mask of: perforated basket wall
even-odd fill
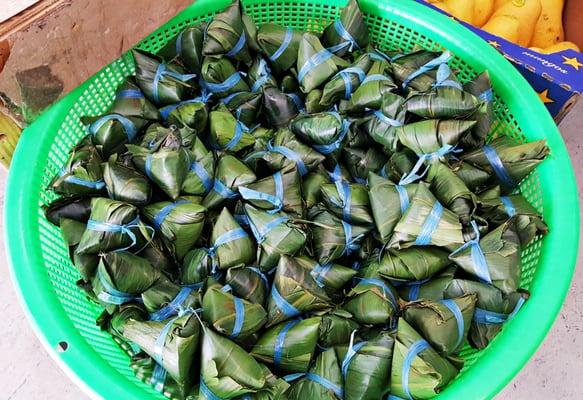
[[[52,137],[47,160],[37,185],[28,189],[38,193],[37,215],[39,228],[37,237],[31,239],[32,244],[40,243],[44,265],[40,269],[46,271],[51,285],[66,313],[78,331],[89,344],[108,364],[130,382],[142,388],[154,398],[161,396],[135,379],[129,365],[128,357],[109,336],[97,328],[94,321],[101,311],[100,307],[89,302],[75,284],[80,277],[71,263],[59,230],[46,221],[41,206],[55,199],[55,195],[45,189],[51,179],[65,162],[69,151],[86,132],[79,118],[86,115],[98,115],[106,111],[114,97],[116,87],[127,76],[134,72],[132,56],[126,54],[98,73],[69,109],[60,126],[49,127]],[[259,24],[266,22],[275,22],[292,27],[320,31],[338,16],[339,8],[334,1],[295,2],[250,0],[244,3],[246,12]],[[448,48],[448,43],[438,43],[399,22],[402,17],[393,19],[388,12],[372,14],[376,9],[374,0],[363,0],[362,5],[372,37],[381,49],[387,51],[400,50],[407,51],[418,45],[428,49]],[[224,7],[227,1],[207,2],[204,7],[192,7],[161,29],[142,41],[137,47],[155,53],[184,27],[208,19],[215,12]],[[501,97],[495,96],[495,111],[503,132],[519,141],[526,140],[519,125]],[[522,253],[522,287],[528,289],[533,279],[541,251],[543,241],[538,239]],[[543,204],[539,179],[536,172],[521,184],[522,192],[532,204],[542,212]],[[468,63],[456,56],[450,64],[457,70],[462,81],[467,81],[478,73]],[[467,361],[460,377],[477,362],[485,352],[476,352],[468,347],[461,354]],[[84,382],[90,386],[104,382]],[[338,0],[339,5],[346,2]]]

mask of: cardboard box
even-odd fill
[[[465,26],[488,42],[504,55],[507,59],[513,63],[529,82],[556,120],[560,121],[569,111],[583,93],[583,53],[570,50],[554,54],[542,54],[517,45],[499,37],[490,34],[464,22],[460,21]],[[567,0],[564,15],[564,20],[566,39],[575,43],[583,49],[583,0]],[[415,0],[438,11],[443,12],[422,0]]]

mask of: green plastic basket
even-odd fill
[[[455,56],[452,65],[460,71],[460,78],[466,81],[485,69],[490,72],[496,97],[495,110],[498,119],[505,124],[507,133],[519,141],[546,139],[552,154],[521,186],[522,192],[543,215],[551,231],[544,239],[538,239],[522,252],[522,287],[529,289],[533,295],[523,308],[486,350],[479,352],[466,348],[462,354],[467,365],[457,379],[438,396],[442,399],[476,399],[491,398],[510,381],[535,351],[552,325],[568,290],[574,269],[578,244],[579,216],[575,179],[568,154],[556,126],[536,94],[514,68],[496,51],[475,35],[454,21],[410,0],[360,0],[372,36],[383,50],[410,50],[415,44],[430,49],[448,48]],[[133,59],[127,54],[102,70],[55,105],[23,133],[10,169],[5,210],[5,233],[13,280],[36,333],[52,356],[74,381],[93,397],[111,399],[163,398],[132,375],[128,357],[109,336],[98,329],[94,323],[101,309],[88,301],[74,284],[80,277],[69,260],[68,252],[57,228],[46,221],[41,207],[55,198],[54,194],[46,190],[47,184],[65,162],[68,152],[85,133],[79,117],[103,113],[113,99],[116,86],[134,71]],[[293,27],[318,31],[335,19],[346,0],[246,0],[243,6],[258,24],[270,21]],[[228,4],[230,0],[199,0],[140,43],[139,48],[155,52],[184,27],[208,18]]]

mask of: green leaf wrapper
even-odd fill
[[[341,11],[339,21],[344,28],[356,42],[339,50],[336,54],[341,57],[350,51],[360,48],[364,48],[368,45],[369,41],[368,27],[364,20],[364,17],[356,0],[350,0],[347,4]],[[341,36],[333,24],[330,24],[324,31],[322,35],[322,41],[326,48],[345,43],[346,39]]]
[[[475,125],[476,121],[456,120],[426,120],[405,125],[397,129],[399,140],[402,144],[417,154],[428,154],[436,152],[445,145],[455,146],[467,132],[470,129]]]
[[[337,57],[332,56],[317,65],[311,65],[304,70],[305,74],[301,80],[299,78],[302,92],[307,93],[320,86],[338,71],[338,67],[336,63],[338,60],[343,61]],[[325,50],[317,36],[311,33],[304,33],[299,46],[297,61],[297,71],[299,73],[309,60],[317,54]]]
[[[379,278],[359,278],[357,285],[348,292],[343,309],[349,312],[358,323],[366,325],[384,325],[388,326],[399,311],[399,298],[396,290],[387,282]]]
[[[359,329],[358,322],[354,321],[352,315],[346,311],[340,308],[338,308],[322,316],[322,320],[320,326],[318,343],[320,347],[327,348],[337,346],[349,343],[351,334],[354,331]]]
[[[339,362],[334,349],[329,349],[320,354],[316,359],[314,364],[309,370],[309,374],[302,377],[291,385],[286,394],[290,400],[301,400],[305,399],[324,400],[339,400],[344,398],[343,393],[343,380]],[[316,380],[319,379],[324,379],[326,383],[326,387]]]
[[[414,301],[419,299],[432,300],[441,300],[447,297],[446,292],[453,281],[456,270],[456,266],[451,266],[446,268],[427,282],[423,283],[419,282],[415,282],[399,286],[398,291],[400,296],[407,301]]]
[[[147,178],[130,166],[124,161],[118,161],[117,155],[113,155],[104,166],[103,176],[105,184],[109,197],[115,200],[129,203],[138,206],[143,206],[149,203],[151,195],[151,187]]]
[[[219,269],[226,269],[241,264],[247,264],[252,263],[255,257],[255,246],[252,238],[247,235],[218,246],[215,250],[214,261]],[[242,229],[227,208],[223,208],[215,223],[210,240],[210,244],[216,246],[217,240],[220,236],[228,232]]]
[[[147,290],[142,293],[141,298],[146,309],[150,314],[154,313],[166,307],[175,299],[182,289],[189,290],[188,293],[180,303],[180,307],[183,309],[195,309],[200,307],[200,297],[197,290],[189,288],[183,288],[175,284],[164,276],[160,276],[162,277]],[[177,310],[172,314],[177,314],[179,310]]]
[[[439,119],[454,118],[452,119],[467,118],[474,113],[479,105],[478,99],[471,94],[453,87],[438,87],[429,92],[423,93],[412,93],[407,99],[407,111],[422,118],[431,119],[435,118]]]
[[[473,318],[477,296],[474,294],[469,294],[464,296],[452,299],[446,302],[440,301],[422,300],[407,304],[403,308],[403,316],[405,320],[423,336],[440,355],[445,356],[459,353],[466,340]],[[455,315],[449,307],[456,311]]]
[[[269,87],[263,90],[263,107],[264,117],[269,125],[276,127],[282,127],[287,126],[289,122],[299,114],[298,107],[290,95],[281,91],[277,88],[273,87]]]
[[[324,156],[301,142],[290,130],[284,129],[279,129],[274,136],[273,145],[275,147],[282,146],[287,148],[294,152],[302,161],[308,171],[315,169],[320,164],[325,160]],[[273,151],[269,151],[262,157],[273,170],[281,170],[290,166],[296,165],[295,161],[286,157],[281,153]]]
[[[238,72],[232,63],[229,59],[223,58],[205,57],[202,66],[201,73],[201,77],[205,83],[220,84],[226,81],[230,77]],[[244,79],[240,79],[234,84],[224,90],[218,91],[213,91],[213,98],[224,98],[231,94],[241,92],[250,92],[250,89]]]
[[[287,321],[272,327],[266,331],[262,335],[251,351],[251,355],[260,361],[274,366],[276,370],[284,372],[306,372],[308,368],[316,347],[320,322],[320,318],[313,317],[302,320],[297,320]],[[279,363],[274,362],[274,357],[276,350],[276,346],[280,355]]]
[[[325,184],[321,186],[322,196],[322,200],[328,209],[338,217],[346,220],[344,213],[348,210],[348,217],[346,222],[355,224],[370,225],[374,222],[371,213],[368,191],[365,185],[355,184],[350,184],[347,182],[341,182],[339,181],[335,184]],[[346,188],[348,191],[348,199],[344,199]],[[348,209],[345,208],[348,202]]]
[[[211,274],[212,270],[212,261],[205,249],[200,248],[191,250],[185,255],[182,265],[181,272],[181,283],[188,285],[192,285],[201,283],[207,279]]]
[[[294,261],[303,267],[309,270],[312,277],[320,287],[322,287],[332,294],[343,287],[356,275],[357,271],[339,264],[332,263],[321,265],[315,261],[305,256],[301,256],[294,258]]]
[[[378,273],[388,279],[398,281],[420,281],[424,279],[429,278],[439,272],[450,264],[449,253],[446,251],[437,247],[426,246],[428,247],[413,247],[401,250],[390,250],[384,253],[379,262],[379,266]]]
[[[429,347],[413,356],[408,376],[408,380],[405,384],[408,388],[410,393],[409,397],[416,399],[428,399],[433,397],[437,394],[458,374],[458,370],[448,361],[440,356],[432,347]],[[404,362],[413,344],[423,339],[402,317],[399,321],[393,354],[391,373],[391,395],[398,396],[404,398],[408,397],[408,393],[404,391],[403,376]]]
[[[81,222],[87,222],[91,213],[91,198],[73,196],[71,197],[63,197],[55,200],[47,205],[43,205],[42,207],[45,213],[45,217],[53,224],[59,227],[61,218],[73,219],[73,220]]]
[[[464,90],[477,98],[479,102],[478,107],[470,119],[477,120],[477,123],[470,133],[463,138],[461,142],[462,146],[469,149],[480,147],[485,143],[487,136],[490,132],[495,119],[493,108],[493,95],[490,77],[488,71],[484,71],[469,82],[464,85]]]
[[[381,110],[377,111],[387,118],[380,117],[374,114],[365,118],[365,122],[364,129],[373,140],[383,146],[387,152],[392,153],[397,150],[398,144],[397,128],[405,123],[405,118],[407,110],[407,104],[403,98],[397,94],[388,92],[382,96]]]
[[[162,112],[167,123],[176,125],[179,127],[187,127],[194,131],[192,134],[193,136],[204,132],[207,127],[209,119],[209,115],[206,102],[203,99],[199,98],[197,99],[191,100],[162,108]],[[188,146],[192,140],[186,140],[183,134],[183,139],[184,145]]]
[[[149,121],[157,121],[161,118],[158,110],[154,104],[144,96],[134,77],[127,77],[117,88],[117,94],[112,104],[109,109],[109,113],[113,113],[122,115],[126,117],[133,117]],[[126,96],[123,94],[129,91],[139,95],[135,96]]]
[[[326,111],[330,107],[324,106],[320,103],[323,95],[323,90],[316,88],[307,93],[305,99],[305,111],[309,114],[320,113]]]
[[[326,173],[318,170],[318,171],[309,173],[303,177],[302,182],[302,192],[304,199],[306,207],[309,210],[321,201],[321,187],[330,181]]]
[[[355,113],[363,112],[367,108],[377,110],[381,108],[384,95],[388,93],[397,91],[397,86],[390,74],[391,65],[386,60],[380,60],[373,63],[368,72],[367,77],[377,77],[381,75],[385,77],[382,79],[374,79],[364,80],[358,88],[353,93],[346,107],[348,112]]]
[[[243,163],[236,158],[230,155],[223,155],[218,161],[215,173],[215,185],[213,188],[205,197],[202,204],[208,209],[212,209],[217,208],[223,204],[230,197],[223,197],[223,194],[216,190],[216,182],[217,180],[228,189],[236,196],[237,190],[239,186],[243,186],[251,183],[256,180],[255,174]]]
[[[210,135],[211,141],[221,149],[232,153],[236,153],[249,147],[254,145],[254,137],[247,127],[241,124],[225,106],[221,104],[215,110],[210,112]],[[239,129],[241,130],[240,137],[236,138]]]
[[[233,293],[237,296],[256,304],[265,305],[270,288],[267,280],[267,276],[256,267],[242,267],[240,268],[234,267],[228,269],[226,275],[225,282],[232,287]]]
[[[304,32],[300,30],[288,28],[284,26],[272,23],[265,23],[260,26],[257,32],[257,41],[262,51],[270,60],[273,67],[280,73],[289,70],[297,61],[299,47]],[[291,38],[288,44],[280,55],[273,60],[273,56],[281,47],[285,40],[287,28],[291,31]]]
[[[183,30],[171,40],[159,51],[159,55],[168,61],[178,57],[187,68],[192,72],[200,74],[203,56],[202,51],[204,33],[207,27],[207,23],[203,22]]]
[[[364,183],[370,172],[376,172],[380,170],[388,160],[385,154],[373,147],[367,148],[369,149],[344,148],[343,153],[343,161],[351,176],[359,183]]]
[[[241,92],[235,94],[224,103],[232,114],[238,115],[239,120],[248,127],[254,127],[257,119],[262,109],[263,95],[259,92]]]
[[[392,70],[395,77],[398,80],[402,83],[406,80],[421,67],[438,57],[438,53],[432,52],[425,50],[417,50],[399,57],[392,62]],[[410,81],[408,87],[416,91],[423,92],[430,90],[435,82],[436,76],[436,68],[420,75],[414,79]]]
[[[361,82],[359,75],[353,72],[345,73],[350,83],[348,89],[345,81],[342,75],[342,71],[340,71],[324,86],[320,102],[323,107],[330,107],[342,99],[348,100],[351,97],[346,98],[347,90],[349,95],[360,86]],[[355,60],[351,67],[360,70],[365,74],[368,72],[373,63],[373,61],[368,53],[364,53]]]
[[[143,353],[137,355],[132,357],[130,361],[130,367],[133,371],[137,379],[152,387],[167,398],[173,400],[184,400],[186,395],[184,387],[168,376],[160,383],[155,374],[155,369],[157,368],[157,364],[154,359]]]
[[[452,168],[456,174],[466,185],[469,189],[475,192],[480,188],[484,186],[490,179],[491,175],[487,172],[482,169],[475,167],[469,163],[461,161],[454,163]]]

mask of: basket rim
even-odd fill
[[[444,399],[474,398],[491,398],[511,380],[538,348],[557,317],[569,288],[574,271],[579,241],[579,210],[576,181],[569,155],[557,127],[533,89],[519,73],[502,55],[471,31],[441,14],[411,0],[360,0],[363,11],[381,16],[387,16],[442,44],[465,60],[472,55],[478,58],[470,65],[478,72],[488,69],[496,92],[504,99],[511,110],[522,110],[515,117],[528,140],[546,139],[552,154],[537,169],[541,182],[557,182],[557,177],[561,177],[560,185],[546,189],[541,185],[545,219],[552,231],[543,239],[541,253],[531,288],[531,297],[516,318],[506,324],[504,329],[477,362],[443,391],[437,398]],[[29,237],[39,238],[38,212],[39,193],[31,189],[38,187],[53,136],[50,128],[60,127],[69,109],[96,78],[97,74],[56,103],[22,133],[9,171],[4,212],[4,234],[11,278],[22,306],[37,336],[51,356],[70,378],[92,398],[107,398],[142,399],[146,393],[143,388],[130,382],[99,355],[74,326],[54,291],[47,274],[38,272],[45,269],[40,246],[28,248]],[[203,13],[223,8],[230,0],[198,0],[153,33],[149,37],[187,19],[187,15]],[[245,4],[285,4],[291,0],[246,0]],[[344,0],[306,0],[299,3],[340,5]],[[69,346],[65,352],[57,352],[56,345],[65,340]],[[561,275],[557,274],[556,260],[561,260]],[[552,205],[561,203],[562,207],[553,209]]]

